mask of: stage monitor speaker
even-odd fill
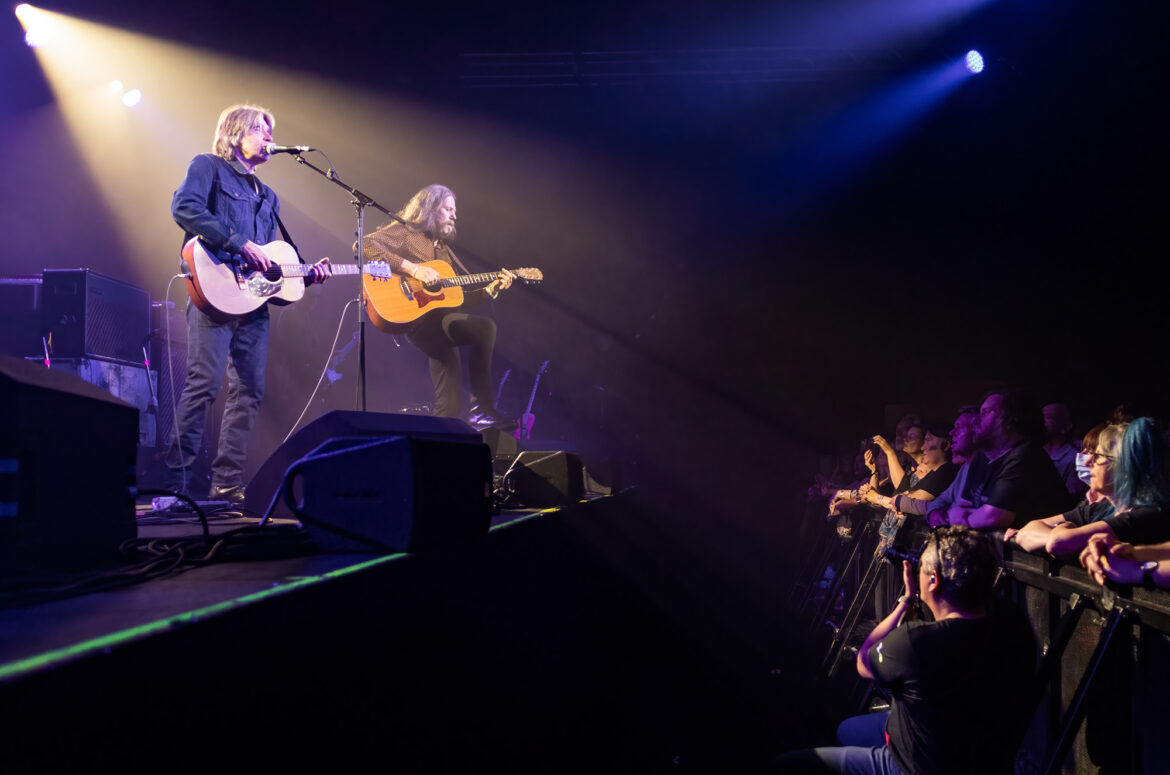
[[[580,458],[576,453],[561,451],[525,451],[520,453],[505,476],[508,488],[514,501],[526,506],[538,508],[561,507],[580,500],[584,497],[584,481],[583,466]]]
[[[142,288],[84,269],[46,269],[43,273],[42,328],[51,341],[52,357],[71,358],[96,357],[142,364],[144,347],[150,333],[150,295]]]
[[[133,494],[139,411],[78,377],[20,359],[0,355],[0,423],[5,431],[0,437],[0,549],[5,561],[70,562],[116,552],[121,541],[137,536]]]
[[[482,437],[461,420],[410,414],[396,414],[337,410],[329,412],[311,422],[288,438],[265,462],[247,485],[245,506],[252,511],[277,516],[293,516],[291,511],[279,496],[286,472],[294,463],[328,441],[344,438],[379,438],[399,436],[437,441],[482,445]]]
[[[475,542],[487,533],[491,519],[491,474],[489,450],[483,443],[465,443],[399,435],[375,438],[340,438],[327,441],[289,467],[282,488],[282,498],[322,550],[346,552],[417,552]]]

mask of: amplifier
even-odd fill
[[[41,321],[42,278],[38,276],[0,278],[0,353],[18,357],[43,356]]]
[[[46,269],[43,273],[42,308],[42,328],[49,339],[51,356],[57,358],[103,358],[142,364],[144,347],[150,332],[150,301],[148,292],[142,288],[84,269]]]
[[[157,420],[155,401],[157,372],[148,370],[144,364],[131,364],[101,359],[79,358],[54,358],[51,362],[51,369],[73,375],[107,392],[112,396],[134,407],[139,413],[139,434],[138,443],[143,446],[153,447],[158,443]],[[29,359],[34,363],[41,359]]]

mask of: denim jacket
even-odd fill
[[[185,241],[196,236],[223,261],[239,254],[245,242],[250,240],[261,246],[277,238],[278,229],[276,217],[279,212],[279,201],[273,190],[247,171],[238,160],[228,161],[208,152],[195,157],[189,165],[186,177],[174,194],[172,205],[172,217],[186,233]]]

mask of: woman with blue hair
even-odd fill
[[[1170,540],[1170,477],[1167,473],[1170,453],[1165,435],[1151,417],[1134,419],[1125,429],[1115,450],[1100,443],[1090,461],[1091,472],[1094,478],[1100,477],[1103,485],[1101,489],[1114,507],[1114,514],[1102,520],[1079,527],[1060,525],[1051,529],[1045,548],[1053,555],[1066,555],[1082,552],[1094,535],[1103,534],[1109,539],[1132,544],[1152,544]],[[1103,441],[1111,435],[1106,432],[1102,432]]]

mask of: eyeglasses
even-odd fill
[[[1117,458],[1103,453],[1093,452],[1091,453],[1084,453],[1088,455],[1088,462],[1090,465],[1094,464],[1105,465],[1115,461]]]

